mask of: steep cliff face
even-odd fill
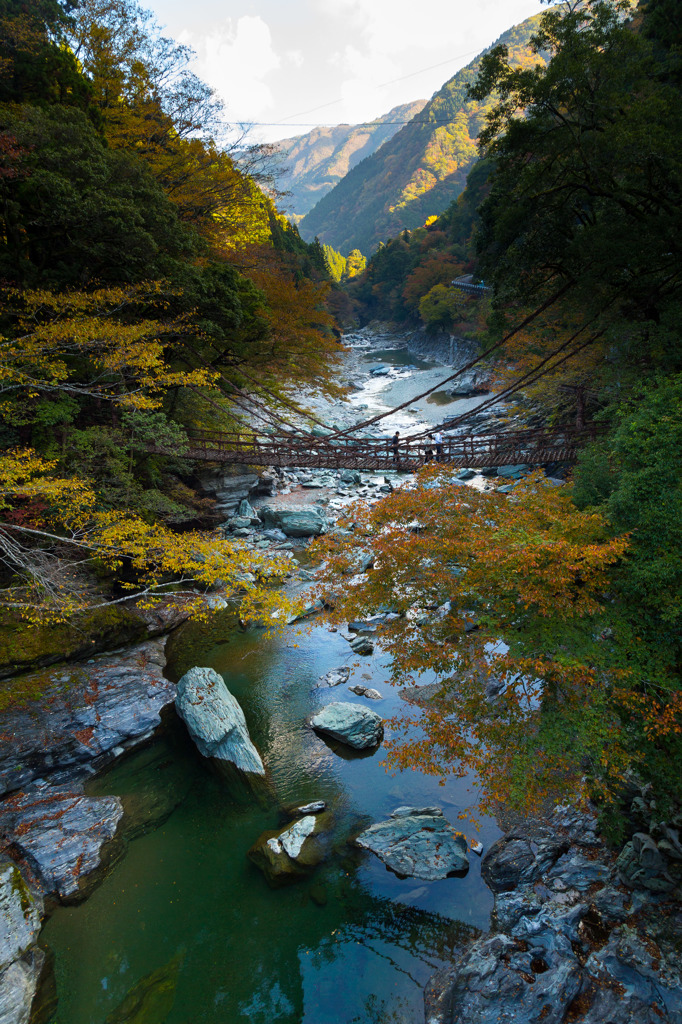
[[[421,99],[394,108],[386,114],[370,123],[359,125],[344,125],[316,128],[304,135],[277,143],[275,148],[282,162],[283,172],[280,184],[283,189],[291,193],[284,206],[297,218],[304,215],[354,167],[362,160],[373,154],[399,131],[403,122],[412,118],[422,110],[428,101]]]
[[[441,213],[463,190],[468,172],[477,156],[477,139],[492,101],[472,101],[467,98],[467,89],[477,76],[481,54],[445,84],[410,123],[404,126],[376,152],[359,163],[310,211],[300,224],[301,235],[308,240],[316,237],[344,253],[355,247],[369,255],[382,240],[396,236],[402,229],[420,227],[428,216]],[[538,14],[508,30],[492,45],[507,44],[511,62],[516,65],[533,65],[542,61],[529,47],[530,36],[538,29]]]

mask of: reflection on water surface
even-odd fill
[[[55,1024],[347,1024],[412,1024],[423,1019],[422,986],[474,928],[486,928],[492,903],[474,855],[467,877],[430,883],[395,877],[372,855],[347,845],[348,836],[402,804],[439,803],[451,821],[472,800],[464,781],[450,780],[443,786],[412,771],[389,777],[381,765],[381,751],[368,758],[340,758],[304,725],[312,710],[332,700],[362,701],[344,687],[312,691],[321,673],[352,662],[347,642],[321,625],[302,635],[292,626],[283,637],[266,639],[259,632],[231,633],[217,615],[210,629],[191,625],[173,635],[169,647],[172,678],[192,664],[210,665],[219,670],[242,705],[253,737],[271,774],[277,802],[265,807],[235,799],[201,762],[179,724],[172,721],[166,734],[94,782],[92,792],[121,794],[128,812],[128,853],[84,905],[56,910],[43,935],[56,952],[59,1003]],[[334,854],[308,881],[272,891],[245,853],[262,831],[285,824],[281,806],[323,798],[337,814]],[[388,683],[384,657],[361,658],[348,684],[361,680],[381,691],[385,700],[372,705],[388,718],[402,702]],[[493,821],[483,820],[481,836],[486,846],[500,834]]]

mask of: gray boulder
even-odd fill
[[[359,696],[363,696],[369,699],[378,700],[383,699],[382,694],[378,691],[376,689],[367,687],[362,684],[356,684],[349,687],[349,690]]]
[[[354,639],[350,641],[350,646],[353,652],[358,655],[371,655],[374,651],[374,644],[366,635],[357,635]]]
[[[391,819],[373,825],[356,838],[356,844],[375,853],[388,867],[401,877],[415,877],[429,881],[468,871],[467,841],[444,817],[440,808],[405,808],[398,808]],[[422,811],[437,813],[417,813]]]
[[[567,851],[569,844],[566,838],[541,824],[536,824],[530,834],[526,828],[511,831],[493,844],[482,859],[481,872],[483,879],[495,894],[512,890],[521,884],[533,881],[544,871],[553,866],[560,856]]]
[[[449,396],[457,398],[465,398],[489,393],[490,389],[487,383],[479,382],[477,375],[474,373],[463,375],[451,386],[445,391]]]
[[[290,505],[279,508],[266,505],[260,508],[260,517],[267,529],[279,529],[288,537],[308,537],[321,535],[327,531],[327,520],[319,506],[311,505]]]
[[[497,473],[498,477],[513,479],[519,479],[528,474],[532,468],[529,464],[519,464],[517,465],[513,465],[497,467]]]
[[[344,483],[360,485],[361,481],[361,474],[357,471],[346,469],[340,473],[339,479]]]
[[[12,845],[14,851],[29,867],[44,894],[57,897],[64,902],[71,902],[85,896],[93,883],[99,880],[99,871],[93,879],[86,878],[102,866],[104,849],[115,837],[123,814],[122,802],[118,796],[90,797],[57,788],[45,787],[30,792],[15,794],[0,806],[0,830],[4,843]]]
[[[383,723],[381,717],[374,711],[361,705],[342,702],[329,704],[311,718],[310,723],[313,729],[340,741],[356,749],[364,749],[377,746],[383,738]]]
[[[179,680],[175,704],[178,713],[185,723],[192,738],[201,754],[206,757],[228,762],[242,772],[263,776],[265,772],[262,761],[250,738],[242,709],[225,684],[221,676],[213,668],[193,667]]]
[[[25,677],[25,691],[30,692],[34,683],[36,692],[41,694],[39,701],[5,711],[0,736],[0,794],[26,787],[33,780],[61,769],[80,770],[85,774],[90,763],[101,764],[151,735],[160,724],[160,711],[175,697],[175,686],[162,675],[165,662],[163,642],[150,641],[124,652],[71,665],[64,665]]]
[[[317,688],[332,688],[346,683],[350,676],[351,670],[349,666],[343,666],[329,671],[325,675],[321,676]]]
[[[251,517],[238,515],[238,516],[233,517],[225,522],[224,527],[225,528],[233,532],[244,530],[249,530],[252,525]],[[244,535],[240,533],[237,535]]]

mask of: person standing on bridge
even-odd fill
[[[436,461],[441,462],[443,461],[443,442],[444,440],[442,432],[439,430],[434,432],[432,436],[435,444],[436,456]]]
[[[400,470],[399,447],[399,432],[397,429],[391,440],[391,446],[393,454],[393,461],[397,469]]]

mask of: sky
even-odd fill
[[[196,72],[223,97],[229,121],[267,123],[252,129],[252,142],[273,141],[305,133],[316,124],[360,123],[382,115],[398,104],[429,97],[449,78],[510,26],[543,9],[538,0],[399,0],[171,0],[141,0],[171,36],[196,50]]]

